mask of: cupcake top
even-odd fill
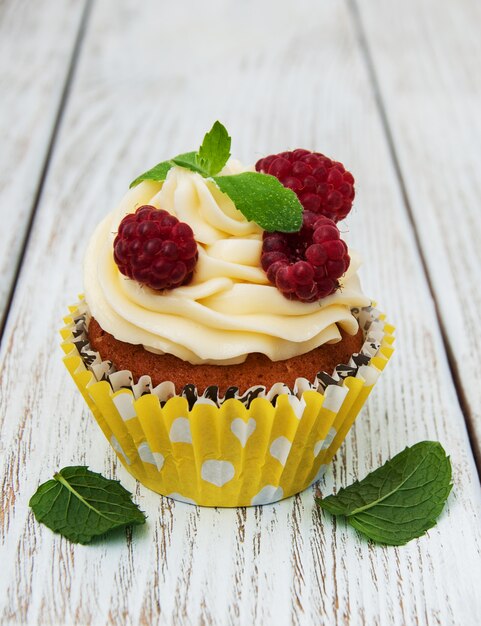
[[[327,185],[306,194],[307,168],[320,165],[306,150],[263,160],[257,168],[282,170],[285,180],[270,173],[255,173],[244,168],[237,161],[229,160],[230,137],[226,151],[226,131],[217,123],[202,143],[217,145],[209,162],[208,149],[188,154],[160,164],[142,176],[119,204],[97,227],[88,246],[84,267],[85,297],[91,312],[102,328],[119,340],[133,344],[142,344],[148,351],[172,354],[193,364],[211,363],[226,364],[241,363],[249,353],[262,353],[274,361],[301,355],[323,344],[341,340],[340,328],[350,334],[357,333],[358,323],[350,309],[368,305],[370,301],[362,292],[357,274],[360,259],[338,239],[337,228],[322,212],[303,209],[301,202],[312,210]],[[178,220],[161,220],[156,210],[163,210]],[[191,227],[170,229],[162,224],[176,225],[178,221]],[[275,205],[275,212],[257,215],[268,205]],[[270,186],[264,194],[262,186],[266,180]],[[151,287],[166,284],[171,287],[158,289]],[[187,252],[183,257],[179,250],[183,245]],[[166,272],[171,283],[162,282]],[[150,221],[149,225],[140,227],[141,221]],[[151,207],[143,211],[140,217],[139,207]],[[297,224],[291,218],[297,210]],[[331,201],[329,211],[333,212],[335,203]],[[289,158],[293,162],[287,175]]]

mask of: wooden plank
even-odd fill
[[[474,583],[481,574],[479,525],[481,495],[462,417],[450,376],[433,307],[351,19],[345,4],[302,0],[292,12],[275,0],[255,4],[256,20],[249,3],[178,3],[163,15],[154,0],[141,4],[107,0],[97,3],[16,294],[0,358],[1,394],[7,401],[1,428],[3,493],[0,552],[0,615],[5,623],[242,624],[475,624],[480,611]],[[405,446],[423,439],[441,440],[453,460],[455,486],[445,513],[430,534],[399,549],[368,545],[354,530],[315,509],[312,489],[277,505],[239,510],[200,509],[164,499],[139,486],[118,464],[64,371],[55,335],[64,311],[81,289],[81,263],[86,243],[97,221],[115,204],[136,174],[160,159],[193,148],[215,118],[223,120],[234,138],[234,153],[247,162],[284,147],[318,148],[343,160],[359,179],[356,208],[348,222],[350,243],[365,256],[364,283],[398,328],[397,352],[348,439],[318,489],[325,495],[362,476]],[[71,545],[35,522],[28,510],[29,496],[55,469],[72,463],[88,464],[92,469],[119,477],[150,517],[146,526],[88,547]]]
[[[52,134],[57,116],[85,3],[84,1],[68,0],[59,3],[54,0],[14,0],[0,3],[0,124],[0,190],[2,201],[0,205],[0,218],[2,225],[2,242],[0,249],[0,328],[17,270],[17,265],[30,224],[31,214],[47,157]]]
[[[461,392],[474,435],[479,468],[481,461],[481,390],[478,377],[481,348],[481,334],[479,330],[479,312],[481,308],[480,252],[481,214],[479,199],[481,195],[479,172],[481,168],[481,84],[479,64],[481,53],[480,25],[481,21],[481,5],[474,0],[465,0],[455,3],[439,3],[434,0],[409,0],[401,5],[392,1],[374,0],[358,4],[384,103],[413,217],[423,250],[431,282],[453,356],[453,362],[461,384]]]

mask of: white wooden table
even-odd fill
[[[199,624],[231,625],[409,624],[481,624],[481,489],[475,462],[481,462],[481,387],[480,383],[481,237],[481,6],[478,0],[296,0],[222,0],[142,0],[5,0],[0,3],[0,312],[2,317],[0,447],[2,498],[0,525],[0,624]],[[356,208],[349,220],[349,242],[364,255],[363,283],[397,327],[396,353],[327,475],[316,487],[277,505],[237,510],[200,509],[157,496],[136,483],[119,464],[87,412],[61,362],[57,331],[66,308],[81,290],[81,265],[85,246],[96,223],[117,202],[134,176],[164,157],[193,148],[215,119],[222,119],[234,138],[234,154],[248,163],[274,151],[299,147],[318,149],[343,161],[357,178]],[[401,449],[423,439],[441,440],[454,464],[454,489],[439,523],[427,535],[400,548],[373,546],[345,524],[318,511],[312,498],[316,489],[324,496],[361,477]],[[31,495],[58,467],[83,463],[105,475],[119,478],[150,517],[146,525],[89,546],[73,545],[35,522],[27,504]]]

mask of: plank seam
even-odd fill
[[[10,311],[30,240],[37,211],[42,195],[56,143],[74,78],[92,7],[94,0],[86,0],[77,32],[62,90],[43,163],[22,242],[14,271],[10,288],[7,295],[5,308],[0,320],[0,347],[2,343]]]
[[[419,232],[417,227],[411,202],[395,145],[393,134],[387,113],[372,55],[367,38],[360,11],[356,0],[345,0],[352,17],[355,32],[373,91],[376,107],[380,116],[381,124],[387,142],[389,154],[393,165],[396,178],[398,182],[403,202],[413,233],[416,246],[425,278],[434,306],[436,318],[440,331],[442,342],[460,410],[464,416],[469,442],[478,472],[478,478],[481,478],[481,448],[476,438],[474,426],[474,420],[470,406],[462,384],[459,369],[456,362],[453,349],[442,317],[439,303],[433,285],[428,265],[421,244]]]

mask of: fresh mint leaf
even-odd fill
[[[206,171],[199,165],[197,156],[197,152],[190,152],[179,155],[175,157],[171,160],[173,164],[189,169],[192,171],[199,173],[204,177],[208,175]]]
[[[231,139],[225,127],[217,120],[211,129],[204,137],[202,144],[199,149],[197,156],[197,161],[200,166],[207,176],[213,176],[220,172],[230,157]]]
[[[140,175],[130,184],[129,188],[133,188],[145,180],[151,180],[160,182],[165,180],[168,172],[173,166],[172,161],[165,161],[158,164],[152,168]]]
[[[230,156],[231,139],[225,127],[217,120],[211,129],[205,136],[198,152],[190,152],[179,155],[167,161],[163,161],[139,176],[130,184],[130,188],[134,187],[144,180],[164,181],[168,172],[175,164],[189,169],[200,174],[204,177],[209,177],[214,175],[221,171]]]
[[[450,461],[439,442],[424,441],[404,450],[360,481],[340,490],[337,495],[315,500],[318,505],[333,515],[345,515],[349,524],[375,542],[390,545],[402,545],[413,539],[421,536],[429,529],[433,527],[444,506],[452,487],[452,470]]]
[[[71,466],[64,468],[54,475],[53,479],[41,484],[30,500],[29,505],[32,509],[37,520],[56,532],[61,534],[72,542],[86,544],[95,537],[117,528],[145,523],[146,517],[132,501],[130,493],[117,481],[107,479],[83,466]]]
[[[302,205],[294,192],[282,185],[278,179],[270,175],[253,172],[245,172],[237,175],[218,176],[213,178],[220,190],[228,195],[234,203],[236,207],[249,221],[253,221],[266,231],[297,232],[302,226]]]
[[[132,188],[136,186],[141,182],[145,180],[152,180],[160,182],[165,180],[168,172],[174,165],[178,165],[200,173],[204,176],[208,175],[197,164],[197,152],[190,152],[188,153],[184,153],[175,157],[170,160],[162,162],[140,175],[131,183],[129,188]]]

